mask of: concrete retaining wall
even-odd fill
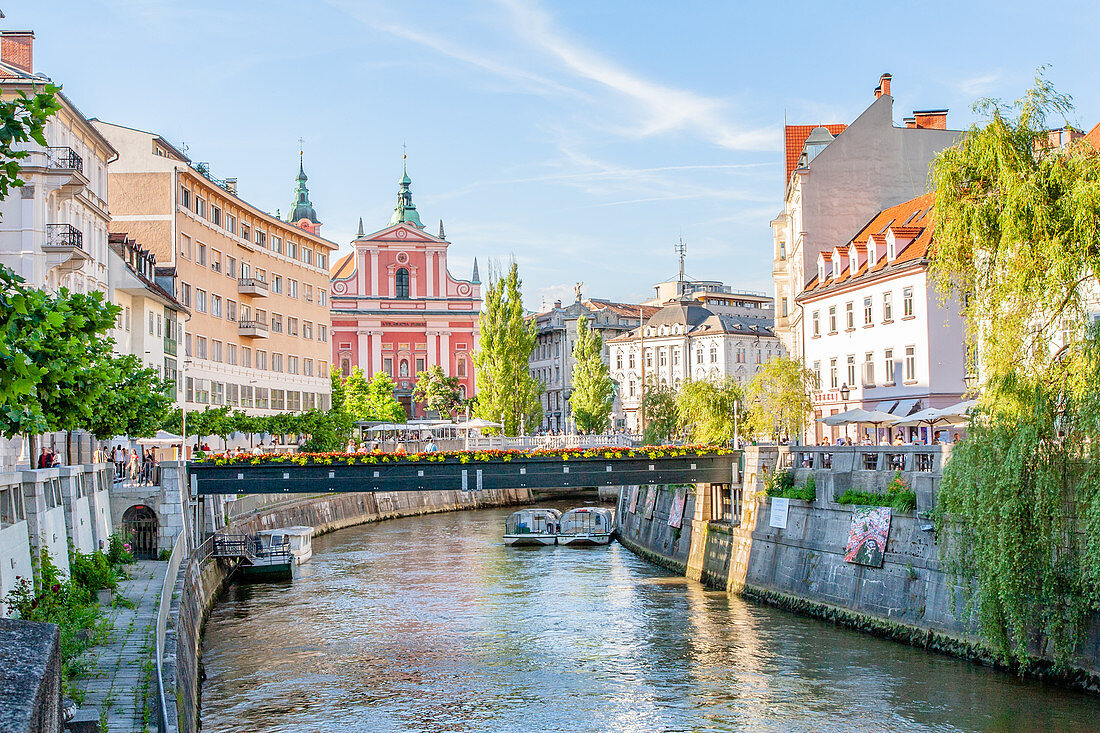
[[[61,691],[61,664],[58,627],[53,624],[0,619],[0,731],[15,733],[59,733],[62,728]]]
[[[667,513],[646,518],[641,505],[631,514],[628,501],[620,501],[621,543],[640,555],[714,587],[797,612],[832,620],[873,634],[984,663],[993,663],[993,657],[977,635],[975,620],[953,605],[953,578],[939,564],[940,551],[927,521],[913,514],[893,514],[883,567],[875,568],[845,562],[844,555],[854,507],[834,503],[831,495],[820,492],[814,503],[791,499],[786,528],[770,528],[771,500],[764,495],[764,479],[775,465],[764,451],[750,451],[746,462],[743,511],[739,521],[732,524],[701,521],[708,513],[706,491],[697,491],[693,522],[685,521],[673,553],[668,540]],[[1100,618],[1094,618],[1076,655],[1072,670],[1055,672],[1042,661],[1031,672],[1040,676],[1049,676],[1066,685],[1100,693]],[[657,502],[658,509],[671,501],[671,492],[665,488]],[[690,547],[684,561],[684,546]]]
[[[456,510],[504,506],[529,502],[532,496],[526,488],[508,490],[475,492],[445,491],[329,494],[292,503],[281,503],[263,508],[239,519],[227,528],[228,532],[253,533],[261,529],[295,525],[312,526],[320,534],[346,527],[391,518]],[[228,581],[234,568],[231,564],[214,559],[200,560],[194,554],[185,569],[178,609],[172,616],[175,641],[174,679],[166,680],[166,689],[174,690],[180,732],[193,733],[198,729],[201,680],[201,648],[203,627],[221,591]]]

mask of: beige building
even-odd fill
[[[296,223],[289,223],[250,204],[237,195],[235,179],[219,180],[210,174],[208,164],[193,163],[175,147],[156,134],[95,120],[94,124],[120,153],[110,168],[111,230],[125,233],[155,254],[158,268],[174,267],[177,299],[191,314],[184,325],[184,353],[180,377],[187,409],[227,405],[255,414],[328,408],[330,402],[328,276],[329,256],[338,246],[316,234],[320,225],[311,207],[293,206]],[[299,204],[305,191],[305,174],[300,170],[298,181]]]

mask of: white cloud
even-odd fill
[[[956,81],[955,85],[962,92],[969,95],[984,95],[992,91],[996,84],[1002,78],[1000,71],[991,73],[972,76]]]

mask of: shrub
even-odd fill
[[[894,478],[883,493],[857,491],[850,489],[835,497],[835,501],[840,504],[890,507],[895,511],[901,513],[908,513],[914,511],[916,507],[916,496],[905,481],[900,472],[896,472]]]
[[[769,497],[778,498],[788,498],[799,499],[813,502],[816,498],[816,484],[812,473],[802,485],[797,488],[794,484],[794,473],[790,470],[776,471],[769,479],[766,488],[766,493]]]
[[[115,566],[119,566],[125,563],[133,563],[135,559],[130,549],[130,538],[119,531],[112,533],[109,539],[107,557],[111,565]]]
[[[72,583],[82,586],[92,592],[103,589],[115,590],[118,583],[118,573],[111,564],[106,554],[98,550],[90,554],[86,554],[74,549],[70,551],[70,572]]]

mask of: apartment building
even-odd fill
[[[320,224],[308,199],[304,167],[300,165],[292,223],[265,211],[239,197],[235,179],[217,179],[206,163],[194,163],[176,147],[157,134],[95,120],[94,125],[120,153],[110,168],[112,231],[125,232],[155,255],[159,265],[175,268],[176,298],[189,313],[183,328],[185,358],[179,363],[183,405],[191,411],[225,404],[257,415],[330,407],[329,258],[338,245],[319,236]]]

